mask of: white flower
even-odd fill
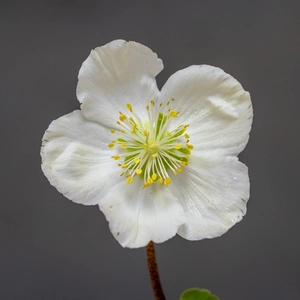
[[[221,69],[207,65],[191,66],[173,74],[159,92],[154,78],[163,68],[162,61],[148,48],[138,43],[116,40],[102,47],[94,49],[80,69],[77,90],[77,97],[81,104],[81,108],[52,122],[44,135],[41,153],[42,159],[42,170],[53,186],[72,201],[86,205],[98,205],[107,218],[111,232],[122,246],[134,248],[145,246],[151,240],[157,243],[163,242],[173,237],[177,233],[187,240],[197,240],[220,236],[240,220],[246,212],[246,203],[249,197],[249,181],[247,167],[238,160],[237,156],[244,148],[248,140],[252,121],[252,107],[249,93],[244,91],[240,83]]]

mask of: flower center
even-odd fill
[[[143,181],[143,187],[147,187],[151,184],[158,182],[167,186],[172,182],[168,172],[173,172],[174,176],[182,172],[182,167],[187,165],[189,156],[193,147],[189,142],[189,135],[185,132],[189,126],[188,124],[182,124],[172,131],[168,131],[170,123],[178,116],[179,112],[169,108],[170,100],[163,107],[163,104],[156,105],[155,101],[151,100],[149,105],[145,105],[148,115],[148,120],[142,121],[139,116],[133,109],[131,104],[125,104],[131,116],[126,116],[123,112],[119,112],[120,116],[117,122],[121,129],[117,130],[112,129],[111,133],[117,135],[117,138],[111,141],[108,145],[109,148],[115,148],[118,154],[111,156],[115,160],[124,160],[117,165],[123,169],[120,175],[125,177],[127,183],[131,183],[134,177],[139,176]]]

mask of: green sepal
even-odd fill
[[[192,289],[188,289],[183,292],[180,297],[180,300],[218,300],[220,299],[216,296],[211,294],[211,293],[209,290],[196,288],[190,288]]]

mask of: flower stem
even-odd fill
[[[159,276],[157,264],[156,259],[154,243],[150,241],[146,248],[148,265],[152,286],[154,294],[156,300],[166,300],[163,291]]]

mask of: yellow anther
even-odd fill
[[[176,110],[171,110],[170,112],[170,116],[175,117],[177,117],[179,113],[179,112],[174,111]]]
[[[136,133],[137,129],[136,131],[136,125],[134,124],[132,128],[131,133]]]
[[[126,107],[130,112],[132,112],[132,105],[129,103],[128,104],[127,102]]]
[[[179,163],[183,166],[186,166],[188,163],[184,161],[182,161]]]
[[[150,101],[153,107],[155,104],[154,100],[153,100]]]
[[[122,176],[124,175],[124,172],[123,172],[119,175]]]
[[[187,128],[191,125],[187,124],[183,126],[185,127],[183,128]]]
[[[189,144],[186,144],[187,148],[190,150],[192,150],[194,148],[193,145]]]
[[[119,125],[121,125],[121,123],[119,121],[115,122]]]
[[[167,134],[169,136],[173,135],[171,133],[171,132],[168,131]]]
[[[147,184],[151,185],[149,184],[153,184],[153,182],[152,178],[148,178],[147,183]]]
[[[126,149],[126,145],[124,144],[121,145],[122,149],[126,150],[124,149]]]
[[[153,178],[151,179],[155,181],[157,178],[157,174],[155,172],[154,174],[152,174],[151,178]]]
[[[174,96],[173,98],[172,96],[171,100],[175,100]]]
[[[164,185],[167,186],[171,183],[171,178],[169,177],[164,180]]]
[[[136,174],[138,174],[138,175],[142,173],[142,169],[136,169]]]
[[[166,107],[169,106],[170,102],[171,101],[167,101],[166,106]]]
[[[127,168],[127,166],[128,165],[124,164],[122,166],[123,169]]]
[[[175,147],[176,151],[177,150],[181,149],[181,144],[176,144]]]
[[[127,117],[123,114],[119,117],[120,121],[124,121]]]
[[[182,172],[182,168],[181,167],[176,170],[180,173]]]
[[[159,106],[161,107],[163,103],[161,102]]]
[[[137,164],[140,162],[140,159],[137,157],[134,158],[134,163]]]
[[[127,174],[126,177],[128,178],[132,175],[129,174]]]
[[[109,145],[108,143],[108,148],[113,148],[114,147],[114,143],[110,143]]]
[[[123,165],[119,163],[118,166],[121,167]]]
[[[146,105],[146,109],[149,110],[149,105]]]
[[[115,160],[119,160],[120,158],[120,156],[118,155],[114,156],[111,157]]]
[[[109,131],[113,134],[117,131],[113,129],[112,129]]]
[[[162,185],[163,182],[163,178],[160,177],[159,180],[159,181]]]
[[[177,175],[177,172],[175,171],[172,172],[174,173],[172,174]]]
[[[144,130],[143,133],[144,136],[147,136],[148,134],[146,130]]]
[[[126,181],[128,184],[132,182],[133,178],[132,177],[128,177],[126,180]]]
[[[185,132],[184,136],[187,140],[190,136],[186,133]]]
[[[121,129],[120,132],[125,133],[125,130],[123,129]]]

